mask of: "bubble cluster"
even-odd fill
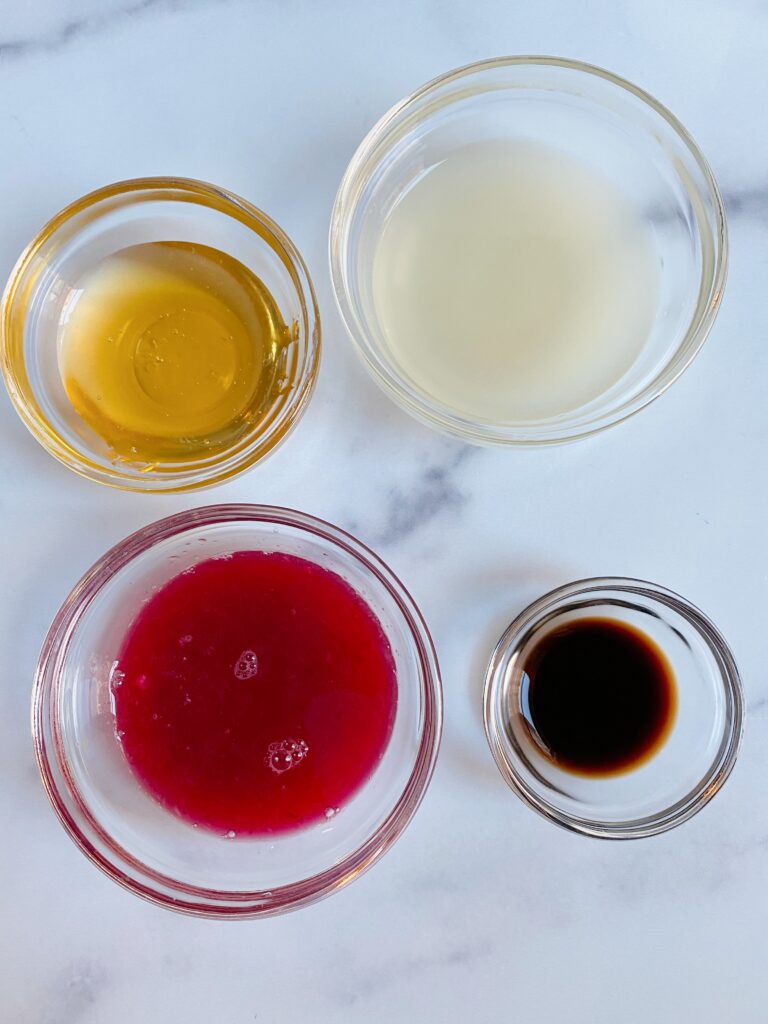
[[[242,680],[247,680],[253,678],[258,673],[258,658],[254,651],[247,649],[242,652],[237,661],[234,668],[234,674],[237,679]]]
[[[287,739],[282,741],[270,743],[265,758],[265,763],[275,774],[281,774],[297,766],[305,758],[309,751],[307,743],[302,740]]]
[[[114,661],[111,667],[109,677],[109,685],[111,690],[113,691],[119,688],[125,680],[125,673],[118,668],[118,662]]]

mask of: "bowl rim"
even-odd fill
[[[58,461],[84,478],[122,490],[145,493],[180,493],[206,488],[234,477],[271,455],[285,440],[306,409],[316,382],[321,350],[321,321],[316,296],[307,266],[295,244],[271,216],[230,190],[198,179],[174,176],[154,176],[120,180],[89,192],[63,207],[37,232],[19,256],[9,276],[0,299],[0,367],[8,395],[21,420],[38,443]],[[19,288],[44,247],[73,217],[112,199],[125,206],[141,193],[151,193],[148,199],[167,198],[215,209],[258,234],[281,261],[287,265],[302,312],[306,351],[295,389],[284,403],[286,427],[274,442],[265,446],[262,432],[248,438],[246,442],[222,450],[213,460],[151,479],[139,472],[130,475],[92,459],[65,441],[40,410],[34,408],[26,398],[21,376],[27,372],[22,341],[20,358],[14,355],[12,339],[23,330],[32,296],[37,295],[37,287],[22,302],[21,310],[16,310]]]
[[[433,773],[441,740],[443,707],[441,677],[435,648],[424,618],[404,585],[378,555],[351,534],[317,517],[286,507],[237,503],[206,506],[181,512],[144,526],[110,548],[78,581],[62,604],[49,629],[40,652],[32,691],[31,714],[32,739],[38,768],[49,801],[67,833],[91,862],[124,888],[158,905],[193,915],[212,918],[273,916],[315,902],[348,884],[375,863],[400,837],[421,803]],[[226,890],[189,885],[148,867],[119,845],[96,820],[81,797],[68,766],[58,727],[59,660],[85,611],[112,575],[161,541],[217,524],[248,522],[293,528],[328,541],[365,567],[385,587],[403,617],[417,650],[421,737],[411,773],[398,800],[374,832],[342,860],[306,878],[266,890]]]
[[[400,407],[430,426],[473,443],[516,447],[547,446],[589,437],[631,418],[666,392],[692,362],[707,339],[719,309],[727,277],[729,247],[724,202],[709,164],[689,131],[671,111],[648,92],[605,68],[584,61],[547,55],[508,55],[474,61],[435,77],[390,107],[367,132],[347,165],[336,194],[329,227],[328,254],[332,287],[336,306],[350,340],[371,376]],[[600,79],[639,100],[670,127],[690,153],[705,182],[704,192],[712,204],[715,230],[711,234],[713,253],[712,279],[706,303],[702,303],[702,272],[697,306],[674,354],[667,360],[653,379],[634,397],[574,428],[561,418],[552,427],[550,419],[512,425],[495,423],[457,414],[408,385],[399,373],[377,359],[378,343],[372,343],[366,324],[357,316],[351,296],[346,245],[349,228],[363,188],[390,151],[386,138],[396,129],[401,117],[431,94],[463,78],[479,77],[502,68],[554,68]],[[379,149],[375,160],[368,167],[372,154]]]
[[[630,577],[592,577],[582,579],[554,588],[535,600],[520,612],[503,632],[492,653],[486,669],[483,697],[483,716],[486,738],[497,767],[505,782],[526,805],[548,820],[570,831],[593,838],[615,840],[639,839],[662,833],[688,820],[706,805],[721,789],[734,767],[742,741],[745,715],[743,691],[739,672],[730,648],[721,632],[699,608],[675,592],[652,582]],[[565,612],[574,604],[584,608],[584,597],[607,594],[642,596],[670,608],[684,617],[701,638],[715,658],[726,708],[726,715],[719,750],[702,779],[686,794],[674,803],[653,814],[639,818],[613,822],[571,814],[543,797],[521,776],[512,757],[508,756],[510,745],[498,713],[498,696],[503,683],[500,671],[502,661],[509,650],[551,611]]]

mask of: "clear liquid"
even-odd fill
[[[635,362],[652,328],[658,301],[658,262],[651,227],[642,221],[627,197],[589,168],[557,150],[535,142],[490,141],[467,146],[428,171],[404,195],[388,217],[374,256],[372,302],[394,359],[419,390],[458,413],[492,422],[523,422],[552,418],[586,405],[617,383]]]

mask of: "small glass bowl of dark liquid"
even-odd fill
[[[690,818],[720,789],[735,763],[742,734],[743,699],[738,670],[725,640],[707,616],[683,598],[654,584],[629,579],[601,578],[572,583],[540,598],[511,623],[496,647],[487,671],[484,709],[486,733],[495,760],[506,781],[529,806],[561,826],[588,835],[605,838],[639,838],[664,831]]]

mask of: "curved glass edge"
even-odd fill
[[[739,671],[727,642],[715,625],[700,609],[673,591],[647,581],[620,577],[595,577],[576,581],[551,590],[525,608],[509,625],[494,648],[486,672],[483,699],[483,715],[486,738],[495,762],[505,782],[526,805],[548,820],[570,831],[594,838],[616,840],[639,839],[659,834],[687,821],[707,804],[723,786],[734,767],[742,741],[744,724],[744,699]],[[679,801],[658,814],[638,819],[609,823],[567,814],[537,796],[518,775],[508,756],[497,703],[502,682],[498,674],[499,662],[517,635],[530,629],[552,606],[571,599],[606,592],[632,594],[648,597],[661,602],[685,617],[703,638],[718,664],[728,707],[727,727],[718,753],[707,774],[692,791]]]
[[[398,839],[416,812],[429,785],[437,759],[442,731],[443,711],[442,685],[435,647],[422,615],[403,583],[376,554],[356,538],[324,520],[288,508],[242,504],[210,506],[176,514],[141,528],[108,550],[77,583],[63,603],[48,632],[39,657],[32,694],[31,717],[32,738],[39,772],[51,805],[68,834],[89,860],[120,885],[151,903],[192,915],[213,918],[274,916],[313,903],[340,889],[373,865]],[[58,750],[49,711],[55,695],[57,658],[64,642],[102,585],[119,569],[161,540],[216,523],[249,521],[294,526],[327,539],[364,564],[385,585],[406,619],[419,652],[422,707],[422,733],[417,758],[403,794],[375,833],[344,861],[315,876],[269,890],[248,892],[220,891],[183,885],[147,868],[116,845],[95,822],[70,782],[62,750]]]
[[[475,444],[517,447],[557,445],[586,438],[627,420],[664,394],[692,362],[709,335],[720,305],[727,275],[728,259],[728,235],[723,200],[709,164],[688,130],[666,107],[644,90],[607,70],[585,62],[549,56],[504,56],[468,64],[436,77],[390,108],[372,127],[357,148],[341,180],[333,206],[329,234],[329,263],[335,302],[347,333],[371,376],[404,409],[425,424]],[[347,241],[346,233],[360,190],[359,179],[365,180],[367,165],[377,149],[382,149],[388,134],[396,128],[398,119],[430,95],[460,79],[499,69],[525,67],[550,67],[581,73],[603,80],[635,97],[661,117],[684,144],[705,180],[707,198],[711,201],[715,226],[711,243],[714,250],[712,281],[706,296],[701,296],[692,324],[678,349],[677,355],[644,390],[617,408],[593,419],[571,425],[524,424],[513,426],[483,424],[438,408],[429,407],[419,392],[413,391],[378,357],[369,344],[366,331],[356,315],[347,287],[344,259]]]
[[[305,411],[315,386],[321,350],[321,325],[316,296],[308,270],[297,248],[275,221],[258,208],[226,189],[195,179],[166,177],[130,179],[105,186],[72,202],[47,222],[20,255],[9,277],[0,302],[0,366],[7,392],[18,415],[37,442],[63,465],[86,478],[117,489],[136,492],[175,493],[203,489],[230,479],[271,455],[283,443]],[[160,193],[160,197],[207,205],[235,218],[262,237],[290,273],[302,310],[305,351],[304,364],[297,369],[296,386],[286,391],[286,398],[269,418],[267,431],[249,438],[209,462],[164,473],[126,474],[88,458],[61,438],[27,394],[29,390],[23,356],[23,332],[27,302],[22,297],[20,310],[16,309],[19,290],[43,246],[74,217],[107,201],[142,194]]]

